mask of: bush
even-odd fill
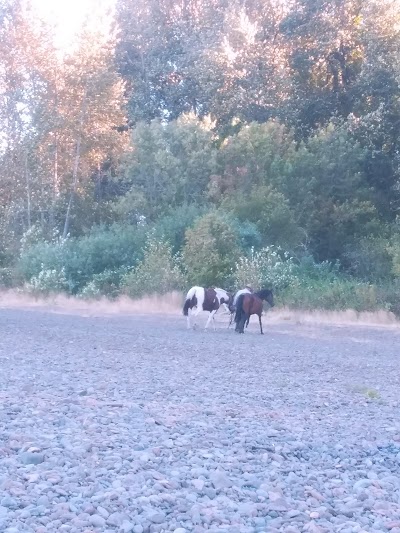
[[[240,257],[235,266],[234,273],[235,287],[240,288],[246,285],[250,285],[256,290],[263,288],[271,288],[275,290],[281,289],[295,282],[296,278],[294,261],[287,252],[282,251],[279,247],[270,246],[257,251],[252,248],[249,256],[244,256]]]
[[[142,256],[142,250],[145,239],[145,230],[141,228],[115,225],[109,228],[98,227],[83,237],[63,240],[59,239],[49,242],[41,241],[29,247],[23,247],[17,266],[24,280],[30,281],[33,277],[38,277],[42,270],[53,270],[60,272],[63,268],[68,284],[68,291],[73,294],[77,293],[91,281],[95,275],[100,274],[105,271],[111,271],[118,270],[123,267],[133,267]]]
[[[304,285],[311,282],[318,281],[329,283],[335,281],[343,276],[340,270],[340,264],[338,261],[334,262],[324,261],[320,263],[315,262],[312,256],[306,255],[299,260],[295,267],[294,271],[297,279]]]
[[[27,284],[26,282],[24,289],[28,292],[37,295],[42,295],[47,296],[53,293],[66,292],[68,289],[68,283],[65,274],[64,267],[59,270],[55,269],[46,269],[42,264],[42,268],[37,276],[33,276]]]
[[[394,248],[388,246],[388,239],[380,237],[369,237],[361,239],[350,247],[345,254],[346,268],[348,272],[360,279],[372,281],[381,281],[389,280],[393,274],[393,259],[396,260],[397,255]],[[393,258],[391,255],[391,250],[393,254]]]
[[[14,285],[15,279],[14,273],[12,269],[5,267],[1,268],[0,269],[0,289],[2,288],[6,289],[10,288]]]
[[[205,214],[206,209],[204,207],[200,207],[194,204],[183,205],[166,212],[168,213],[158,219],[154,226],[154,236],[159,240],[170,242],[174,254],[182,249],[185,239],[185,233],[187,229],[193,227],[197,218]]]
[[[60,239],[55,242],[49,242],[41,241],[29,246],[24,245],[22,249],[21,254],[16,267],[25,281],[29,281],[33,278],[38,278],[41,272],[45,271],[52,271],[61,272],[62,269],[66,270],[66,265],[68,260],[70,248],[70,242]]]
[[[311,256],[306,256],[294,267],[295,281],[284,288],[279,295],[279,303],[294,308],[311,310],[315,309],[328,310],[343,310],[352,309],[358,311],[371,311],[383,309],[391,310],[391,306],[384,297],[382,290],[376,285],[359,281],[342,273],[338,262],[332,263],[325,261],[321,263],[316,263]]]
[[[300,282],[294,284],[286,288],[279,296],[279,303],[295,308],[313,310],[313,309],[334,310],[342,310],[353,309],[357,311],[372,311],[382,309],[389,309],[389,307],[381,298],[376,286],[351,280],[343,279],[337,279],[333,281],[308,281],[308,283]]]
[[[129,270],[126,266],[119,269],[111,270],[106,270],[99,274],[95,274],[90,282],[83,288],[79,294],[79,296],[85,299],[98,299],[105,296],[111,299],[117,298],[120,293],[120,289],[122,281]]]
[[[174,290],[182,290],[186,284],[184,276],[180,268],[180,264],[179,257],[173,255],[172,250],[169,244],[165,242],[156,240],[152,236],[146,243],[143,260],[133,270],[124,276],[123,281],[123,292],[134,299],[145,295],[158,294],[162,295]]]
[[[279,244],[287,248],[295,248],[304,238],[304,234],[295,221],[294,214],[290,206],[288,201],[283,194],[268,186],[255,186],[246,194],[235,195],[225,197],[222,203],[223,208],[230,212],[242,222],[250,222],[257,230],[260,236],[263,245],[275,245]]]

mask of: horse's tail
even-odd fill
[[[237,324],[239,324],[243,314],[243,302],[245,295],[246,294],[241,294],[237,299],[236,303],[235,322]]]
[[[183,314],[184,316],[188,316],[188,309],[189,311],[191,301],[193,297],[196,293],[196,287],[192,287],[188,292],[186,296],[185,302],[183,308]]]

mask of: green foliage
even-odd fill
[[[280,290],[296,282],[296,277],[295,273],[296,267],[293,258],[286,252],[277,247],[271,246],[256,251],[252,248],[249,256],[241,256],[235,265],[234,276],[236,288],[241,288],[249,284],[255,290],[259,290],[263,288],[270,288],[274,290]]]
[[[180,267],[180,261],[178,257],[173,255],[172,250],[169,244],[165,242],[157,240],[152,237],[146,242],[143,258],[141,262],[123,278],[123,292],[134,299],[139,298],[145,295],[160,294],[164,294],[174,290],[182,290],[187,283]]]
[[[3,267],[1,268],[0,269],[0,289],[7,289],[12,288],[16,281],[15,276],[13,269],[7,267]]]
[[[207,124],[187,116],[167,125],[155,120],[149,124],[139,123],[132,132],[132,141],[133,151],[126,156],[122,171],[121,186],[126,195],[119,199],[116,208],[119,213],[130,221],[133,217],[144,216],[152,220],[167,212],[173,207],[203,201],[210,175],[215,172],[217,151],[213,143],[213,135]]]
[[[192,227],[195,222],[195,220],[206,213],[206,208],[195,204],[183,204],[183,205],[167,211],[165,215],[158,218],[153,227],[154,232],[154,236],[160,240],[165,240],[171,244],[173,252],[176,253],[181,250],[184,244],[186,230]]]
[[[239,221],[236,217],[232,217],[232,224],[238,236],[240,243],[241,249],[247,250],[253,248],[260,248],[262,241],[262,236],[256,224],[247,220]]]
[[[222,202],[222,207],[230,211],[243,223],[251,223],[256,229],[261,238],[262,244],[266,245],[275,244],[279,244],[287,248],[293,248],[301,242],[301,238],[305,236],[295,222],[293,213],[290,208],[289,203],[281,193],[267,186],[254,186],[247,195],[236,195]]]
[[[378,214],[373,204],[373,196],[365,181],[364,169],[365,151],[344,126],[331,123],[328,127],[320,130],[297,150],[293,155],[286,181],[287,196],[300,226],[305,230],[312,253],[320,260],[331,260],[341,259],[345,247],[351,245],[360,238],[379,231]]]
[[[306,309],[344,310],[351,309],[358,311],[370,311],[382,309],[387,309],[388,305],[381,299],[378,289],[373,285],[343,278],[339,278],[333,281],[300,280],[296,283],[291,285],[279,295],[280,303],[293,308]]]
[[[65,268],[69,258],[69,251],[71,244],[67,241],[60,239],[53,242],[40,241],[29,247],[24,245],[19,259],[17,264],[17,268],[24,280],[28,281],[34,278],[38,278],[40,274],[43,270],[47,271],[58,272]]]
[[[390,247],[387,237],[364,237],[352,245],[345,253],[345,262],[346,270],[358,278],[367,281],[384,282],[390,280],[395,272],[395,268],[393,262],[397,256],[396,251],[398,247]]]
[[[89,283],[83,287],[79,294],[80,297],[86,299],[98,299],[104,296],[111,299],[117,298],[120,294],[122,281],[130,269],[121,266],[121,268],[113,270],[108,269],[98,274],[94,275]]]
[[[62,268],[68,281],[68,291],[74,294],[90,282],[95,274],[100,274],[106,270],[112,271],[124,267],[133,267],[142,256],[142,249],[145,238],[144,230],[129,226],[121,226],[115,225],[109,228],[95,228],[87,235],[80,238],[63,240],[59,239],[52,242],[39,242],[31,247],[23,249],[17,266],[23,278],[29,281],[34,277],[38,277],[41,270],[61,272]]]
[[[220,172],[212,178],[209,187],[209,196],[215,201],[219,201],[226,195],[230,196],[232,193],[247,194],[255,187],[264,185],[281,190],[282,179],[287,173],[287,163],[292,159],[296,147],[292,133],[283,125],[274,120],[261,124],[253,123],[240,129],[237,134],[233,134],[225,140],[220,149],[218,155]]]
[[[320,262],[316,262],[312,256],[308,254],[306,254],[297,261],[295,269],[295,274],[298,279],[330,282],[336,280],[342,276],[341,267],[339,261],[333,262],[326,261]]]
[[[25,284],[24,288],[26,292],[36,295],[47,296],[58,293],[68,291],[68,283],[63,267],[59,270],[55,269],[46,269],[42,264],[42,268],[37,276],[32,276],[30,280]]]
[[[230,283],[232,268],[240,253],[239,242],[239,237],[231,220],[224,216],[216,212],[211,212],[198,219],[193,228],[187,230],[186,235],[186,241],[183,251],[183,258],[185,267],[191,284],[203,286],[223,286]]]
[[[397,230],[392,237],[390,244],[388,244],[388,251],[391,257],[391,261],[392,273],[398,281],[400,278],[400,234]]]

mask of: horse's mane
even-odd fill
[[[268,289],[262,289],[252,295],[256,296],[261,299],[265,299],[268,295],[272,294],[272,290]]]

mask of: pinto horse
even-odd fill
[[[206,311],[210,313],[205,328],[207,328],[211,320],[213,320],[213,325],[215,330],[215,320],[214,316],[221,305],[229,309],[232,303],[232,295],[220,288],[207,288],[195,286],[188,291],[183,308],[183,313],[187,318],[187,325],[188,329],[191,327],[189,309],[195,318],[201,311]],[[192,311],[194,307],[196,311]]]
[[[265,289],[253,294],[241,294],[237,299],[235,319],[236,326],[235,331],[240,333],[244,333],[244,324],[249,321],[251,315],[256,314],[259,318],[260,331],[262,335],[263,333],[261,317],[263,309],[263,300],[267,301],[272,308],[274,304],[273,294],[271,290]]]
[[[229,309],[230,315],[230,319],[229,323],[228,328],[229,329],[233,321],[236,309],[237,303],[237,301],[240,295],[245,294],[249,294],[253,293],[253,292],[252,288],[248,285],[246,285],[244,289],[239,290],[234,294],[232,304]],[[246,328],[248,326],[249,320],[247,320]]]

